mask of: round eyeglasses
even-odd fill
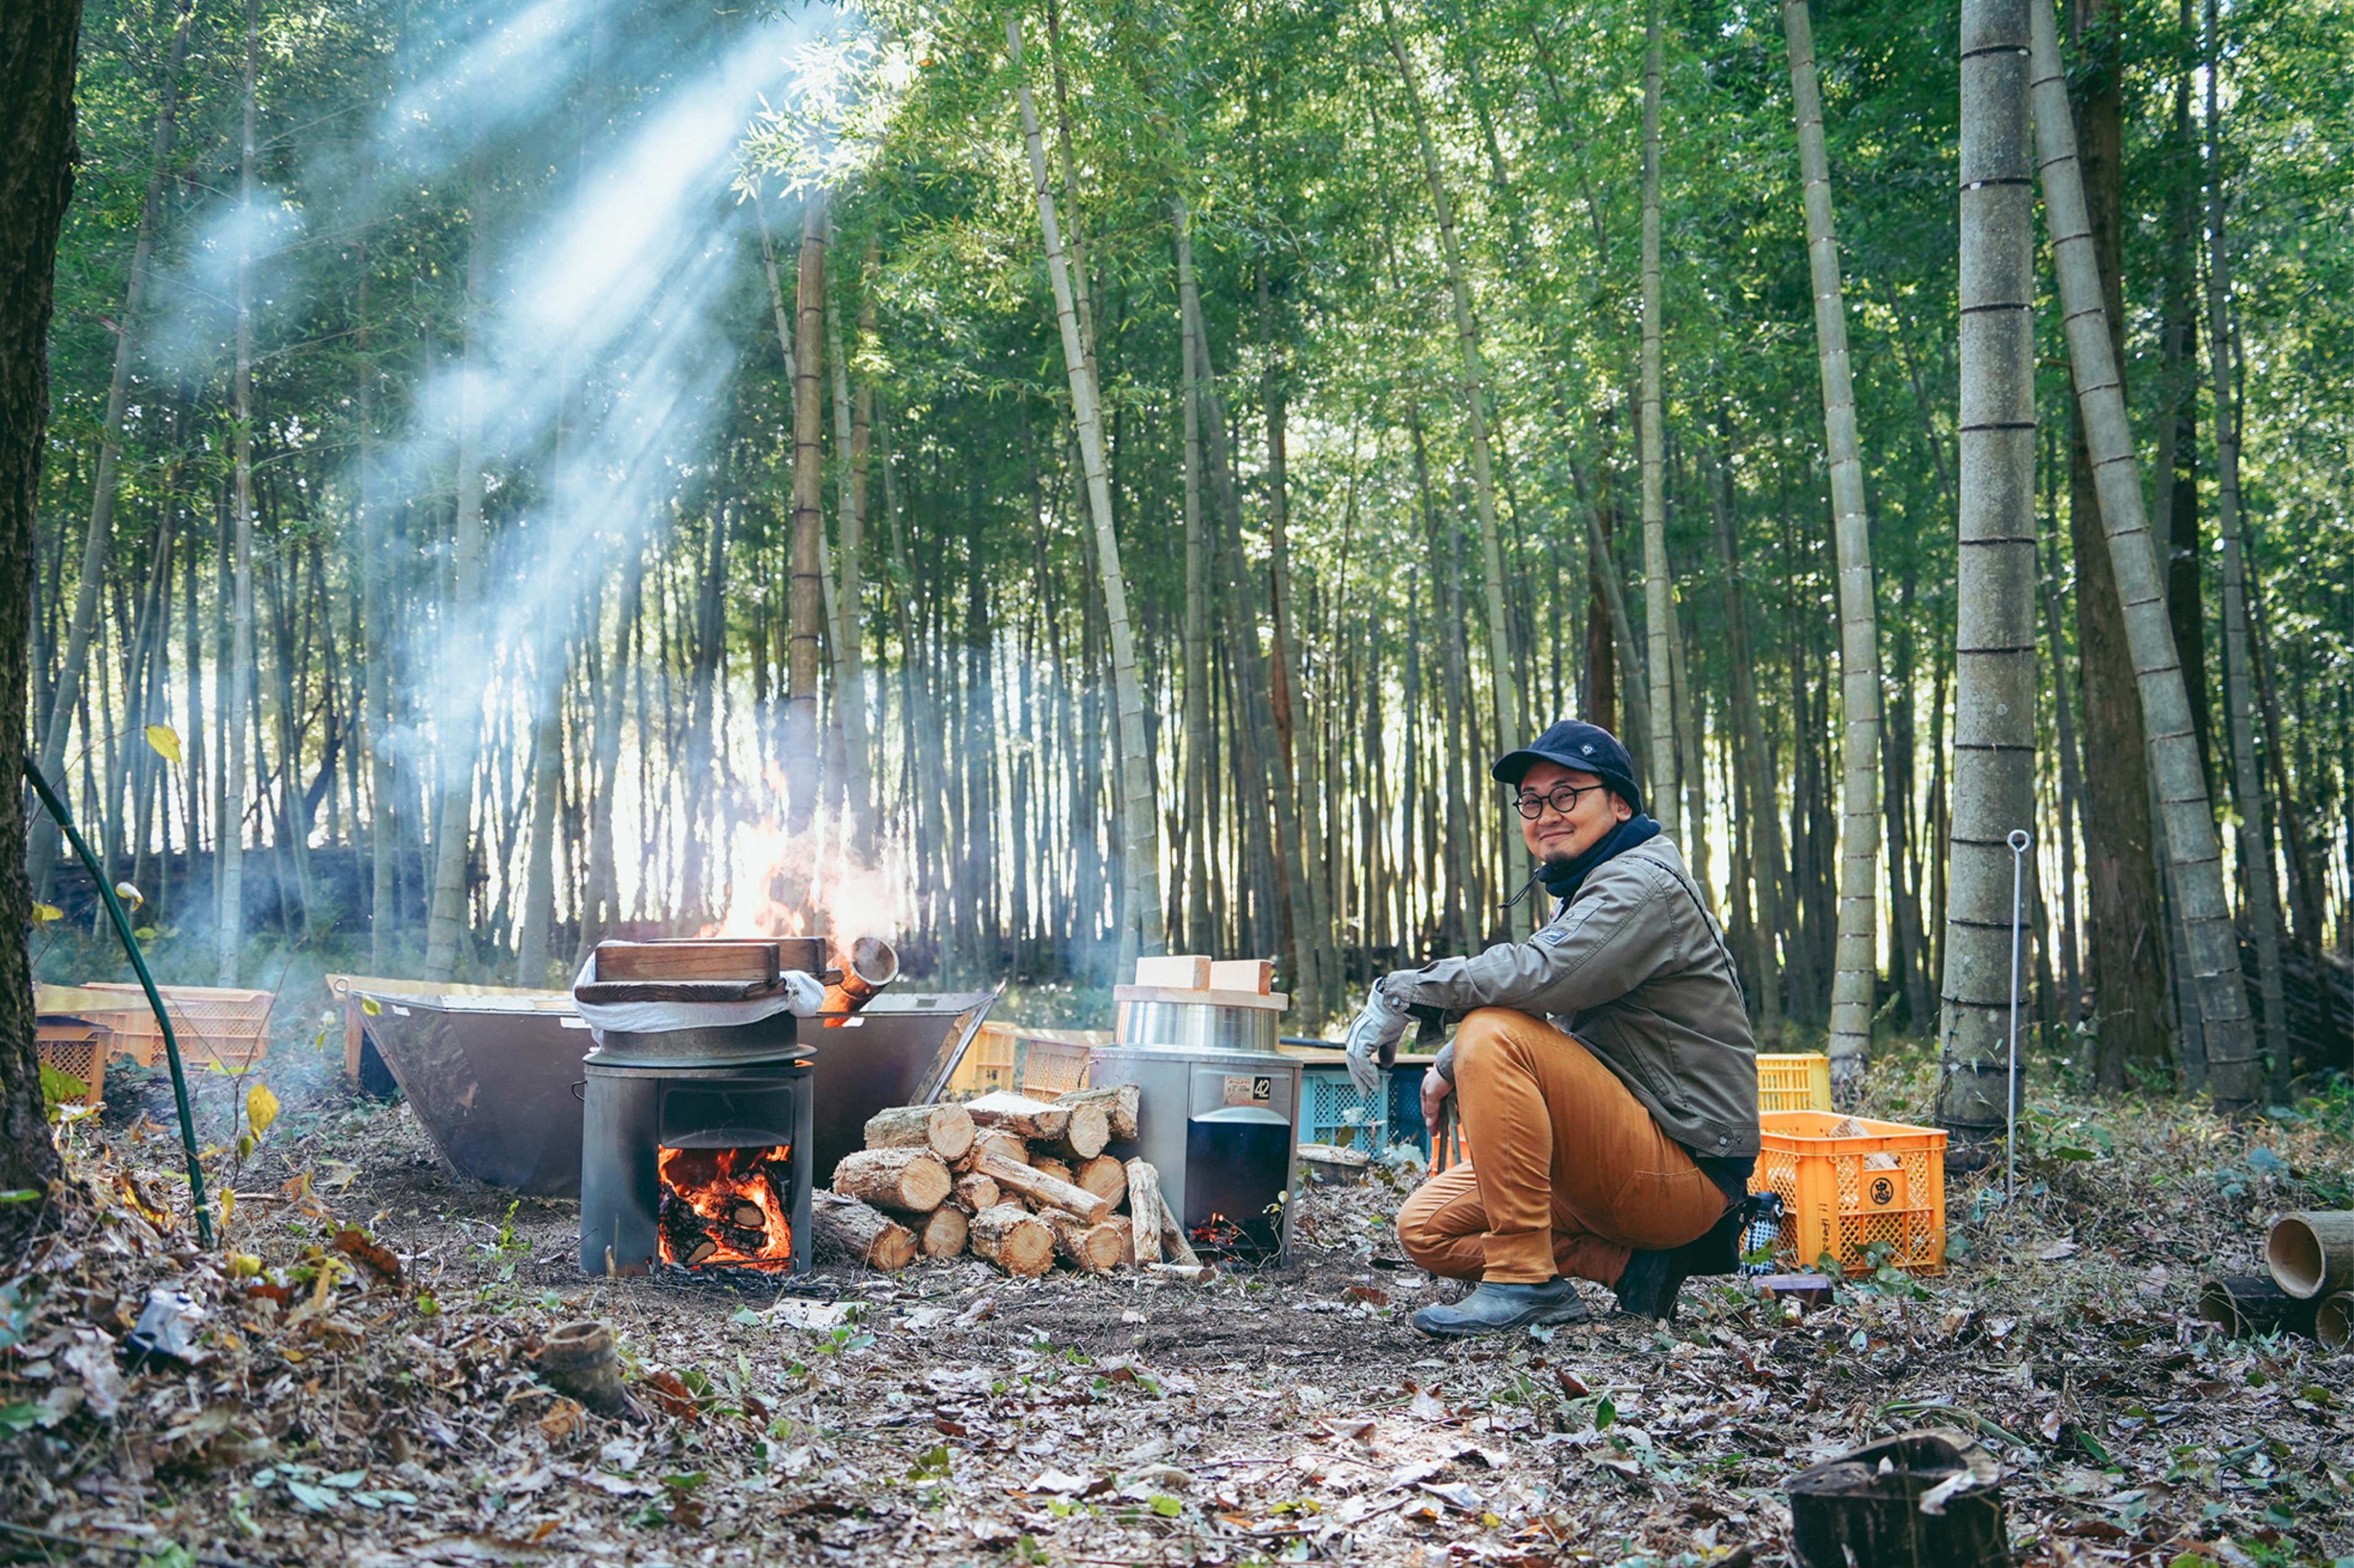
[[[1534,820],[1541,816],[1548,805],[1556,812],[1565,817],[1572,813],[1585,795],[1608,788],[1606,783],[1579,787],[1561,783],[1548,793],[1540,794],[1532,790],[1520,793],[1515,801],[1516,809],[1524,819]]]

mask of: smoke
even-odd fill
[[[816,4],[777,15],[605,0],[527,0],[448,11],[439,29],[404,10],[390,73],[398,83],[355,136],[312,153],[244,204],[227,192],[160,285],[146,352],[152,376],[196,384],[223,376],[241,266],[248,266],[259,345],[257,460],[308,447],[319,473],[317,442],[344,444],[327,513],[365,519],[353,557],[366,567],[438,566],[444,585],[454,496],[480,476],[486,547],[472,601],[434,593],[435,619],[402,628],[411,657],[395,710],[417,720],[368,736],[408,771],[408,800],[432,768],[473,755],[478,736],[521,722],[563,673],[562,643],[624,559],[709,481],[712,445],[749,331],[768,332],[769,313],[743,308],[760,274],[746,152],[804,178],[838,172],[838,130],[862,96],[843,84],[875,55],[857,11]],[[351,303],[363,259],[377,278],[373,349],[383,387],[373,433],[323,431],[309,403],[273,407],[270,353]],[[765,828],[722,848],[740,889],[759,880],[746,860],[802,868],[774,886],[806,886],[820,908],[855,907],[859,930],[895,930],[901,916],[882,887],[861,885],[830,829],[804,845]],[[386,306],[399,246],[416,247],[421,306]],[[768,218],[797,234],[798,200],[770,193]],[[503,897],[511,873],[491,854],[492,897]]]

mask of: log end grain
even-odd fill
[[[972,1253],[1016,1277],[1043,1276],[1052,1266],[1055,1238],[1046,1224],[1026,1210],[1013,1204],[1002,1203],[984,1210],[973,1217],[969,1230],[969,1247]]]

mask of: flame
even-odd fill
[[[723,918],[697,935],[725,938],[826,936],[835,940],[840,968],[846,965],[848,944],[857,937],[872,935],[893,940],[903,925],[907,878],[893,866],[878,866],[857,853],[848,842],[847,825],[839,812],[819,811],[809,828],[796,835],[773,818],[738,829],[729,851],[729,897]],[[782,777],[772,768],[769,784],[780,797],[785,790]]]
[[[663,1262],[688,1266],[790,1267],[793,1257],[789,1203],[791,1179],[789,1145],[768,1148],[739,1147],[713,1150],[663,1147],[658,1155],[662,1195],[657,1230],[660,1256]],[[739,1224],[743,1204],[758,1210],[761,1223],[757,1226]],[[693,1255],[707,1241],[715,1249],[699,1256]]]

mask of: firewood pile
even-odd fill
[[[1043,1276],[1056,1265],[1096,1275],[1128,1266],[1189,1279],[1208,1274],[1161,1194],[1158,1171],[1144,1160],[1121,1160],[1105,1150],[1137,1137],[1138,1089],[1132,1085],[1074,1090],[1049,1102],[1010,1092],[992,1093],[965,1103],[892,1107],[879,1112],[864,1125],[864,1148],[839,1161],[830,1191],[811,1196],[815,1240],[879,1270],[895,1271],[921,1259],[946,1259],[969,1253],[1017,1277]]]

